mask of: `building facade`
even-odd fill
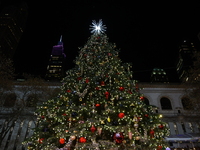
[[[198,110],[194,114],[194,111],[187,108],[187,102],[190,100],[185,91],[185,86],[181,84],[161,83],[139,83],[138,86],[141,90],[138,91],[143,95],[146,104],[155,106],[155,113],[161,114],[163,121],[167,123],[166,127],[170,129],[170,137],[163,137],[169,143],[171,150],[183,150],[189,148],[197,150],[200,150],[200,116]],[[13,127],[13,129],[8,132],[4,140],[4,141],[0,147],[5,150],[9,150],[13,149],[18,150],[23,150],[22,142],[27,138],[31,136],[32,132],[31,128],[35,127],[34,108],[32,107],[27,107],[23,115],[20,116]],[[6,115],[10,115],[8,114],[10,108],[6,107],[2,104],[0,111],[0,131],[2,130],[3,126],[7,125]],[[19,91],[20,86],[15,86],[15,91],[16,95],[20,95],[20,89]],[[60,83],[56,85],[52,85],[51,88],[59,88]],[[16,98],[16,101],[21,98],[17,96],[13,96],[13,98]]]

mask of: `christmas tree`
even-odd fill
[[[116,45],[108,42],[108,38],[104,32],[106,27],[103,25],[101,20],[98,22],[93,21],[92,30],[92,34],[83,48],[80,48],[79,55],[75,60],[76,66],[72,69],[67,71],[66,76],[63,80],[63,84],[61,87],[61,91],[58,96],[43,103],[43,105],[39,106],[37,111],[38,121],[33,135],[28,141],[28,149],[43,150],[112,150],[139,149],[160,150],[168,146],[164,141],[163,138],[168,135],[169,131],[165,123],[161,121],[159,114],[154,113],[154,107],[144,103],[144,97],[140,94],[136,83],[132,78],[131,64],[126,63],[122,63],[118,56],[119,52],[116,48]]]

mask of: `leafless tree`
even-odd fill
[[[49,99],[58,94],[59,90],[59,87],[58,89],[54,88],[51,87],[53,86],[49,86],[49,83],[38,77],[34,77],[30,75],[24,74],[25,80],[26,81],[20,82],[13,82],[12,80],[12,90],[8,91],[9,90],[4,90],[2,98],[2,104],[1,108],[0,113],[1,118],[4,117],[5,121],[3,125],[2,126],[2,130],[0,127],[0,145],[3,140],[14,127],[17,121],[18,122],[23,121],[23,119],[28,117],[31,120],[35,120],[34,112],[38,103],[42,103],[44,101]]]
[[[190,100],[188,103],[188,108],[190,108],[190,110],[193,110],[193,113],[198,114],[200,115],[200,84],[200,53],[198,50],[193,56],[194,60],[193,64],[190,68],[188,72],[188,77],[185,83],[184,83],[186,87],[186,92]]]

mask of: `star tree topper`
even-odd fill
[[[99,22],[97,22],[94,20],[92,21],[92,25],[90,25],[91,29],[90,27],[91,33],[96,34],[100,34],[105,32],[106,31],[106,27],[107,26],[103,25],[102,19],[100,19]]]

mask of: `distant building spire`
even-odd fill
[[[62,36],[61,34],[60,41],[59,40],[58,45],[53,46],[49,61],[47,68],[47,70],[45,78],[48,80],[60,80],[64,77],[65,73],[65,64],[66,56],[64,52],[64,48],[62,40]]]
[[[60,42],[59,40],[58,45],[63,45],[62,38],[62,34],[60,37]]]
[[[61,43],[62,41],[62,36],[61,34],[60,41]]]

